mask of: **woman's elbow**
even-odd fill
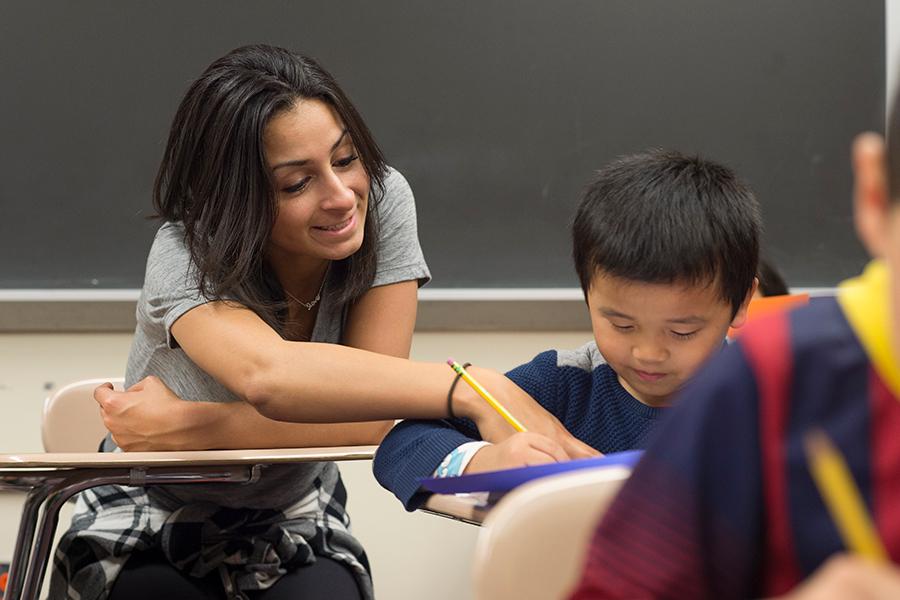
[[[238,392],[242,399],[249,404],[262,415],[272,420],[284,420],[285,406],[278,399],[280,395],[273,379],[266,369],[260,367],[254,369],[243,375]]]

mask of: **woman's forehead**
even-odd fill
[[[322,101],[308,99],[299,101],[290,107],[273,116],[269,121],[265,129],[263,139],[269,163],[273,165],[283,161],[295,161],[312,160],[324,154],[330,154],[335,145],[340,143],[344,130],[344,126],[334,108]]]

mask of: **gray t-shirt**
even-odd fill
[[[157,233],[148,257],[144,284],[136,310],[137,324],[126,371],[126,385],[131,385],[148,375],[157,375],[184,400],[226,402],[240,401],[236,396],[195,364],[181,349],[170,333],[175,321],[190,310],[209,301],[199,293],[196,278],[191,268],[189,251],[185,243],[183,226],[179,223],[165,223]],[[378,264],[373,287],[417,279],[421,286],[431,278],[418,241],[414,199],[408,183],[398,171],[390,169],[385,181],[385,193],[377,208],[380,229],[377,247]],[[264,471],[258,483],[240,488],[228,484],[183,487],[169,486],[156,491],[179,501],[209,501],[230,507],[275,508],[286,505],[308,490],[317,476],[333,479],[337,473],[321,473],[327,469],[337,469],[333,463],[310,463],[306,464],[272,466]],[[336,302],[339,284],[330,275],[326,277],[311,341],[341,343],[348,308]]]

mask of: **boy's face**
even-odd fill
[[[855,179],[854,201],[854,217],[858,235],[872,257],[884,259],[890,272],[891,297],[892,341],[895,352],[900,353],[900,206],[890,201],[884,142],[879,134],[867,133],[856,137],[853,148],[853,163]]]
[[[650,284],[612,277],[598,271],[591,282],[588,299],[594,336],[599,350],[617,374],[620,382],[630,394],[645,404],[655,406],[666,405],[671,397],[697,370],[710,355],[721,347],[729,327],[738,327],[744,324],[749,296],[733,319],[731,305],[719,297],[718,288],[714,283],[706,286],[686,286],[682,284]]]

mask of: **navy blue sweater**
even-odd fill
[[[620,384],[616,374],[599,353],[595,343],[591,342],[575,351],[544,351],[531,361],[508,372],[507,376],[557,418],[575,436],[604,454],[642,448],[652,427],[665,409],[647,406],[630,395]],[[394,427],[381,444],[375,456],[373,467],[375,476],[381,485],[395,494],[409,511],[415,510],[424,503],[430,493],[420,489],[419,479],[431,476],[447,454],[463,443],[481,439],[473,423],[465,418],[428,421],[406,420]]]

